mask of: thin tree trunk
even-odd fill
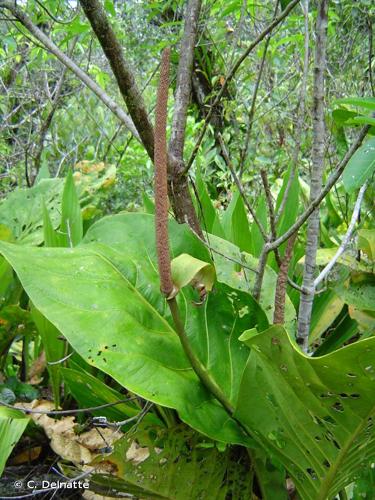
[[[177,76],[175,99],[171,137],[169,147],[168,167],[169,175],[169,190],[171,202],[177,221],[181,223],[187,222],[197,234],[203,236],[197,216],[191,198],[188,179],[184,173],[185,168],[183,155],[184,151],[186,122],[187,120],[187,113],[191,95],[193,63],[194,59],[194,51],[197,35],[199,18],[201,7],[201,0],[189,0],[186,7],[184,32],[179,51],[180,55]]]
[[[324,168],[325,136],[324,106],[325,84],[326,56],[328,13],[328,0],[319,1],[316,28],[316,40],[314,74],[313,109],[313,156],[310,189],[310,204],[318,197],[322,189]],[[306,251],[303,278],[303,290],[299,309],[297,341],[306,353],[308,349],[308,340],[314,294],[314,278],[316,266],[316,258],[319,241],[319,226],[320,220],[319,207],[313,211],[308,221]]]
[[[144,146],[151,159],[153,159],[154,151],[154,133],[142,95],[138,87],[133,73],[128,62],[125,59],[122,48],[110,24],[105,11],[99,0],[79,0],[84,12],[94,31],[107,58],[117,82],[120,91],[126,104],[127,108]]]

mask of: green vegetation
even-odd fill
[[[280,1],[163,1],[81,0],[77,3],[51,0],[0,1],[1,107],[0,172],[0,496],[9,498],[26,494],[63,497],[67,488],[85,499],[83,480],[90,491],[106,497],[183,500],[287,500],[373,499],[375,455],[375,230],[374,218],[375,116],[373,41],[374,8],[371,1],[286,0]]]

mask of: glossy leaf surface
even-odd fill
[[[349,161],[344,171],[343,177],[343,181],[345,189],[348,193],[351,193],[362,186],[373,174],[375,170],[375,137],[373,137],[357,150]]]

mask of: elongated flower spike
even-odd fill
[[[155,198],[155,221],[156,243],[161,290],[164,295],[168,298],[172,298],[175,294],[171,273],[171,260],[169,247],[168,224],[168,211],[169,205],[168,196],[167,173],[167,141],[166,137],[168,93],[169,81],[170,48],[165,48],[162,54],[160,73],[155,115],[155,141],[154,154],[155,176],[154,180]]]

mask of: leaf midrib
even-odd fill
[[[367,415],[357,427],[354,433],[351,434],[345,445],[341,449],[337,456],[335,463],[331,466],[327,475],[325,479],[321,484],[322,484],[318,494],[317,500],[326,500],[331,486],[338,470],[344,461],[346,457],[348,452],[354,441],[367,424],[369,418],[373,415],[375,411],[375,407],[373,407]]]

